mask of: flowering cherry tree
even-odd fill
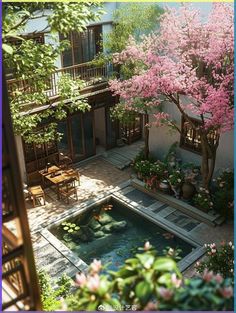
[[[179,127],[167,113],[161,111],[161,104],[164,99],[169,106],[175,106],[191,127],[199,133],[201,141],[202,161],[201,168],[204,187],[208,188],[214,171],[217,149],[221,133],[231,130],[233,126],[233,112],[234,46],[233,19],[233,8],[230,4],[220,3],[214,3],[207,20],[203,20],[199,12],[188,5],[184,5],[179,9],[172,9],[167,11],[161,16],[160,29],[156,32],[143,37],[142,43],[136,43],[132,37],[127,44],[127,48],[120,53],[114,55],[114,62],[119,64],[130,63],[135,65],[135,75],[128,80],[116,79],[110,82],[110,87],[113,92],[118,95],[126,110],[133,110],[147,115],[154,114],[156,123],[159,126],[167,124],[180,131]],[[191,117],[198,118],[200,123],[194,123]]]

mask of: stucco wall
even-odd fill
[[[168,151],[171,145],[175,142],[180,142],[180,136],[179,132],[170,132],[169,127],[158,127],[152,126],[150,130],[150,151],[156,158],[162,159]],[[219,146],[217,152],[216,164],[215,169],[215,174],[221,168],[233,168],[234,162],[234,135],[233,131],[221,134]],[[192,162],[196,164],[200,165],[201,159],[200,155],[186,150],[178,146],[177,151],[177,155],[185,162]],[[180,127],[181,123],[181,116],[177,109],[172,104],[168,104],[164,106],[164,110],[169,113],[178,124]],[[150,121],[154,121],[154,117],[150,117]]]

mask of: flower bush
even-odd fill
[[[154,251],[149,243],[146,243],[142,253],[138,253],[134,258],[126,260],[125,264],[116,272],[111,272],[108,274],[100,274],[103,265],[98,261],[94,261],[91,265],[87,274],[81,273],[76,276],[76,285],[78,289],[75,295],[67,301],[68,309],[74,311],[94,311],[98,310],[105,311],[123,311],[128,305],[131,310],[180,310],[184,311],[193,310],[228,310],[232,309],[233,303],[233,292],[231,279],[224,279],[219,274],[215,275],[211,273],[205,272],[203,277],[199,277],[191,279],[184,279],[181,274],[174,260],[170,257],[158,257],[156,251]]]
[[[230,218],[233,216],[234,200],[234,173],[232,170],[228,169],[222,172],[220,176],[216,179],[214,179],[215,185],[216,183],[216,189],[213,195],[213,197],[214,209],[220,214],[226,217],[226,218]]]
[[[204,211],[207,212],[213,208],[213,203],[210,195],[209,190],[208,190],[204,188],[200,187],[198,192],[194,195],[193,200],[194,205],[195,205]]]
[[[174,170],[171,174],[170,176],[169,174],[168,180],[170,184],[170,185],[174,186],[178,186],[182,184],[184,180],[184,176],[181,172],[180,170]]]
[[[141,161],[137,161],[134,165],[134,169],[136,172],[137,173],[141,175],[143,177],[141,178],[149,177],[150,175],[150,170],[151,164],[149,160],[139,160]]]
[[[218,248],[215,243],[205,245],[207,251],[207,255],[206,260],[205,260],[201,262],[197,262],[195,266],[197,272],[200,273],[205,273],[206,270],[210,271],[215,274],[219,274],[223,276],[225,278],[233,278],[234,276],[234,246],[232,242],[227,242],[229,243],[222,242],[220,246]]]

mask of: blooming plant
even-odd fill
[[[164,124],[180,131],[179,126],[173,119],[173,117],[161,111],[160,105],[162,97],[185,117],[192,129],[201,133],[202,160],[201,164],[202,176],[202,183],[205,188],[209,188],[215,164],[217,148],[219,144],[220,134],[233,129],[234,119],[233,97],[234,93],[234,11],[231,5],[223,3],[215,3],[206,21],[202,17],[199,11],[186,4],[177,9],[169,9],[162,16],[159,27],[155,33],[143,37],[141,43],[132,38],[128,41],[125,49],[114,57],[114,62],[121,64],[128,62],[143,62],[143,69],[138,68],[134,75],[127,80],[117,79],[110,82],[110,87],[114,94],[120,96],[120,100],[125,102],[126,109],[131,110],[135,108],[139,113],[148,112],[153,108],[158,113],[154,115],[158,124]],[[191,118],[193,115],[202,122],[200,126],[193,122]],[[143,105],[137,109],[136,102],[142,100]],[[215,132],[215,138],[212,142],[212,128]],[[186,104],[186,99],[183,95],[188,96]]]
[[[170,256],[164,257],[158,257],[151,244],[147,242],[141,252],[137,254],[134,258],[126,260],[125,264],[116,272],[111,272],[108,274],[101,274],[102,264],[96,260],[91,264],[87,274],[82,273],[77,274],[75,283],[78,288],[76,294],[67,301],[68,309],[74,311],[94,311],[98,310],[107,311],[123,311],[127,305],[135,310],[181,310],[185,311],[192,310],[228,310],[232,308],[233,302],[233,294],[232,283],[230,279],[226,280],[218,275],[212,275],[212,273],[205,272],[203,277],[192,278],[191,280],[183,278],[175,262]]]
[[[151,164],[149,160],[140,160],[142,161],[137,161],[134,165],[134,169],[136,172],[141,174],[143,178],[145,177],[149,177],[150,175],[150,170]]]
[[[196,263],[195,267],[197,272],[202,273],[200,274],[205,273],[206,270],[212,272],[213,277],[213,273],[222,275],[225,278],[234,277],[234,246],[232,242],[223,242],[217,247],[215,243],[205,245],[207,253],[207,255],[206,260],[199,262]],[[223,280],[223,278],[220,279]]]
[[[227,218],[232,218],[234,212],[233,207],[234,209],[234,173],[232,170],[228,169],[222,172],[222,173],[218,178],[214,179],[216,185],[216,189],[213,195],[213,197],[214,209],[219,213]]]
[[[168,178],[169,183],[173,186],[178,186],[182,184],[184,180],[184,176],[181,172],[180,170],[174,170]]]
[[[194,195],[193,200],[194,205],[198,207],[204,211],[207,212],[213,208],[213,203],[210,195],[209,190],[208,190],[204,188],[200,187],[199,190],[199,192]]]

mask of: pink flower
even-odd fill
[[[78,273],[76,274],[75,285],[76,285],[80,287],[82,287],[86,285],[87,281],[87,279],[84,273]]]
[[[144,309],[144,311],[153,311],[157,310],[157,303],[151,302],[151,301],[147,303]]]
[[[223,278],[220,274],[216,274],[214,278],[215,279],[217,283],[221,284],[223,280]]]
[[[147,251],[152,247],[153,246],[151,246],[149,241],[147,241],[144,246],[144,250]]]
[[[220,289],[220,292],[223,297],[229,299],[227,298],[231,298],[233,295],[233,289],[230,285],[230,287],[225,287],[222,289]]]
[[[173,284],[176,288],[179,288],[181,286],[182,280],[177,278],[177,277],[175,273],[173,273],[171,277],[171,280]]]
[[[90,291],[95,292],[97,291],[100,285],[100,279],[98,274],[94,274],[96,275],[90,276],[88,277],[87,286]]]
[[[206,269],[205,269],[203,274],[203,278],[206,282],[210,282],[213,278],[214,276],[213,271],[209,271]]]
[[[99,260],[94,259],[90,266],[90,268],[92,272],[93,273],[97,273],[101,270],[102,266],[101,261]]]
[[[167,301],[171,299],[173,295],[173,291],[170,290],[166,288],[162,287],[161,286],[158,290],[160,295],[163,299]]]

